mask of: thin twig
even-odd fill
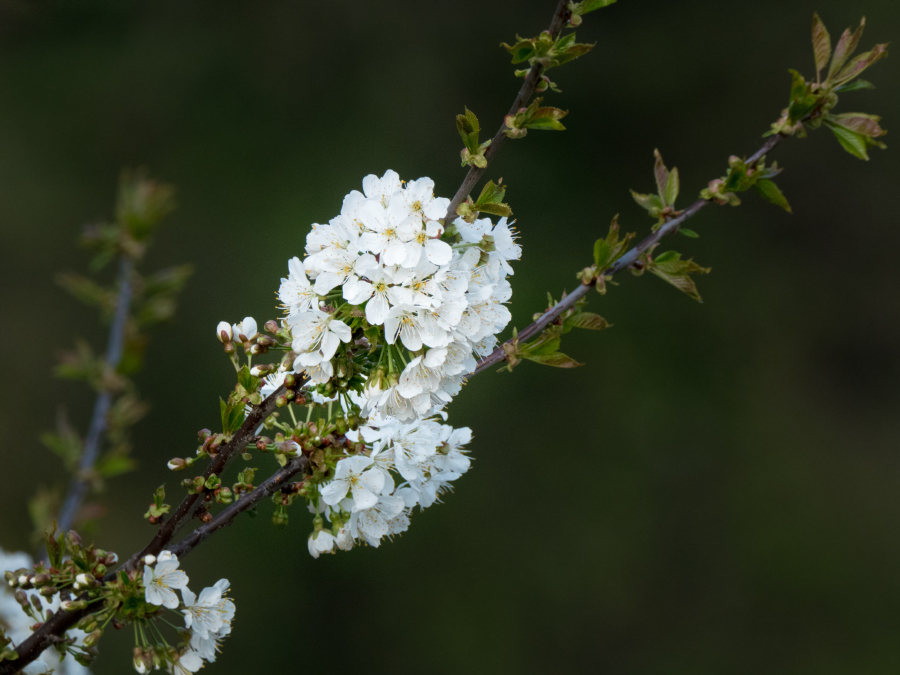
[[[466,199],[485,171],[486,167],[482,168],[472,165],[457,192],[453,198],[448,209],[446,218],[448,225],[456,216],[456,210]],[[544,69],[542,65],[538,64],[531,67],[520,90],[513,103],[508,114],[515,115],[521,108],[526,106],[535,92]],[[559,35],[569,18],[571,12],[568,8],[569,0],[560,0],[555,11],[548,31],[554,39]],[[504,118],[490,145],[486,150],[484,156],[488,166],[507,138],[504,132],[507,128]]]
[[[108,415],[114,394],[106,387],[97,397],[83,451],[81,455],[77,472],[73,476],[57,521],[61,531],[66,532],[71,526],[89,490],[91,482],[90,477],[99,454],[103,438],[108,426]],[[132,298],[132,285],[133,261],[124,254],[119,262],[118,283],[119,288],[114,316],[109,333],[105,368],[110,371],[115,371],[118,367],[124,351],[124,336]]]
[[[208,523],[197,528],[187,536],[169,549],[172,553],[181,558],[189,553],[204,540],[218,530],[232,523],[239,514],[251,508],[264,498],[269,496],[282,487],[287,480],[299,473],[305,473],[309,465],[308,460],[305,456],[301,455],[291,460],[251,492],[237,500],[219,513]]]
[[[628,251],[613,265],[603,272],[602,276],[609,277],[631,266],[641,254],[669,234],[676,232],[683,223],[712,202],[700,198],[683,211],[676,217],[669,220],[657,230]],[[533,323],[516,335],[516,341],[524,342],[542,331],[559,318],[562,313],[574,306],[576,302],[594,288],[596,281],[586,284],[581,284],[577,289],[570,293]],[[494,365],[506,360],[507,356],[503,345],[512,345],[513,340],[511,339],[500,345],[489,355],[480,361],[471,376],[477,375]],[[774,135],[753,155],[746,160],[748,165],[753,165],[766,155],[785,137],[781,135]]]

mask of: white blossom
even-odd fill
[[[321,489],[321,495],[324,502],[332,506],[339,504],[347,495],[348,490],[352,496],[354,510],[361,510],[369,508],[376,504],[379,495],[384,485],[384,477],[380,471],[368,471],[373,464],[373,460],[366,456],[354,456],[339,461],[336,467],[334,477],[330,482]]]
[[[182,611],[185,616],[185,625],[195,633],[205,637],[220,630],[225,623],[229,623],[235,614],[235,607],[233,601],[223,595],[228,589],[229,583],[226,579],[222,579],[213,586],[203,589],[198,598],[187,586],[181,589],[184,607]]]
[[[143,583],[145,590],[145,598],[148,603],[156,605],[161,605],[171,609],[178,608],[179,601],[175,591],[187,587],[188,578],[184,571],[178,570],[179,562],[176,556],[168,551],[162,551],[158,557],[155,567],[144,566]]]

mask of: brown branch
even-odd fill
[[[445,218],[447,225],[456,217],[456,210],[467,198],[484,173],[486,168],[480,168],[472,165],[451,202]],[[535,92],[544,69],[542,65],[538,64],[531,68],[509,111],[508,115],[515,115],[521,108],[526,106]],[[568,8],[569,0],[559,0],[548,31],[554,39],[559,35],[569,18],[571,13]],[[504,132],[507,128],[504,120],[484,154],[488,166],[507,138]]]
[[[253,437],[258,426],[275,411],[277,398],[285,393],[286,387],[282,385],[259,405],[252,410],[231,440],[223,446],[209,464],[203,475],[204,479],[221,474],[234,457],[243,451],[249,439]],[[177,532],[187,522],[192,519],[199,509],[202,493],[186,495],[170,518],[161,525],[153,539],[145,548],[131,557],[121,568],[127,571],[136,569],[140,559],[147,555],[158,555],[169,543]],[[306,380],[300,380],[301,387]]]
[[[603,271],[602,276],[609,277],[631,266],[642,253],[657,243],[664,237],[678,230],[683,223],[712,202],[700,198],[684,210],[676,217],[669,220],[657,230],[627,252],[609,268]],[[576,302],[594,288],[596,281],[588,284],[582,284],[529,326],[517,334],[516,340],[523,343],[538,334],[559,318],[562,313],[574,306]],[[506,360],[504,345],[512,345],[513,340],[511,339],[500,345],[489,355],[480,361],[470,377],[483,372],[494,365]],[[786,136],[774,135],[755,153],[746,160],[748,165],[753,165],[770,152]]]
[[[308,460],[305,456],[301,455],[289,462],[252,491],[239,499],[216,515],[210,522],[196,529],[168,550],[180,558],[189,553],[204,540],[221,528],[231,524],[237,516],[281,488],[286,481],[298,473],[304,473],[309,465]]]

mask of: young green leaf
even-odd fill
[[[782,208],[789,213],[793,212],[786,198],[776,184],[772,181],[768,179],[760,179],[753,186],[756,191],[767,201],[778,207]]]
[[[833,81],[834,85],[839,86],[854,79],[870,66],[887,56],[887,44],[878,44],[871,50],[856,57],[852,60],[835,76]]]
[[[856,157],[863,160],[868,161],[867,145],[865,136],[857,132],[842,126],[830,123],[826,121],[826,125],[830,128],[841,145],[847,152]]]
[[[830,82],[856,50],[863,33],[865,25],[865,17],[863,17],[858,28],[851,32],[849,28],[845,29],[835,48],[827,78]]]
[[[839,87],[835,91],[842,93],[869,89],[867,90],[875,89],[875,85],[866,80],[858,79]]]
[[[544,365],[560,368],[572,368],[585,365],[576,361],[570,357],[560,352],[556,352],[548,355],[522,355],[522,357],[531,361]]]
[[[596,314],[589,312],[579,312],[565,319],[564,322],[567,326],[591,330],[603,330],[610,326],[606,319]]]
[[[828,64],[829,58],[831,54],[831,41],[830,36],[818,14],[814,12],[812,28],[812,40],[813,44],[817,78],[819,78],[821,72]]]
[[[662,254],[654,259],[648,260],[647,270],[674,286],[698,302],[702,302],[695,283],[691,276],[693,274],[707,274],[711,268],[702,268],[691,260],[681,260],[680,254],[670,251]]]

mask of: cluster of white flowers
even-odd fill
[[[458,391],[464,377],[475,369],[476,357],[488,354],[496,345],[496,335],[507,326],[511,315],[504,305],[512,295],[506,276],[513,273],[508,261],[520,258],[521,251],[505,218],[494,224],[487,218],[470,223],[456,219],[453,234],[446,233],[440,219],[445,217],[450,200],[433,196],[434,183],[426,177],[403,185],[395,171],[387,171],[381,179],[371,174],[363,180],[363,194],[355,190],[345,197],[341,213],[326,225],[314,224],[307,238],[305,261],[293,257],[277,294],[286,310],[296,356],[295,372],[306,372],[314,383],[328,382],[334,375],[333,359],[341,343],[349,343],[353,334],[347,318],[364,316],[368,325],[381,327],[386,348],[381,350],[379,368],[369,376],[362,408],[364,415],[376,413],[404,422],[430,417],[445,406]]]
[[[6,636],[12,640],[14,646],[31,636],[34,620],[25,613],[7,586],[0,586],[0,623]],[[26,666],[22,672],[28,675],[45,675],[52,673],[59,675],[89,675],[90,671],[70,657],[62,661],[59,652],[49,649],[43,652],[40,657]],[[0,548],[0,570],[9,570],[32,569],[33,561],[29,555],[23,552],[8,553]],[[34,598],[39,598],[45,609],[55,612],[60,608],[60,599],[58,595],[48,598],[41,596],[38,589],[24,590],[30,601]],[[70,629],[66,636],[74,639],[76,645],[81,645],[86,635],[82,630]]]
[[[434,182],[425,177],[405,184],[394,171],[388,171],[380,178],[371,174],[363,180],[363,192],[353,191],[344,198],[341,213],[324,225],[314,224],[306,239],[306,258],[292,257],[277,294],[286,314],[278,329],[282,347],[294,353],[265,382],[260,392],[265,397],[276,391],[290,371],[304,375],[313,386],[303,389],[302,401],[328,406],[329,423],[334,403],[352,423],[345,435],[354,448],[330,450],[310,485],[302,491],[314,516],[314,531],[308,540],[311,555],[350,549],[358,541],[377,547],[384,537],[406,531],[413,507],[428,508],[471,464],[462,446],[471,440],[471,430],[446,426],[444,409],[476,367],[478,358],[490,354],[511,317],[505,305],[511,298],[510,263],[522,255],[506,217],[494,223],[488,217],[468,222],[459,217],[445,230],[450,200],[434,196]],[[216,333],[229,351],[232,339],[252,354],[270,338],[256,338],[257,322],[249,316],[239,324],[219,323]],[[294,427],[276,424],[286,434],[277,446],[283,451],[300,426],[294,418]],[[257,365],[250,371],[255,377],[271,371],[270,367]]]
[[[348,550],[359,540],[377,548],[383,538],[404,532],[409,527],[409,517],[414,507],[426,508],[438,501],[441,494],[450,488],[450,484],[470,468],[470,460],[462,446],[471,440],[471,431],[467,428],[457,429],[430,419],[407,424],[381,418],[374,420],[372,424],[346,434],[352,441],[364,441],[368,453],[351,456],[338,460],[333,477],[319,490],[318,511],[332,522],[332,530],[318,529],[308,539],[309,552],[315,557],[338,548]]]
[[[144,559],[143,581],[146,601],[150,604],[161,606],[174,610],[180,608],[184,616],[185,626],[190,633],[189,646],[170,668],[175,675],[187,675],[200,669],[205,661],[214,662],[219,648],[219,642],[231,632],[231,622],[235,613],[234,601],[225,596],[230,584],[225,578],[210,587],[203,589],[198,597],[188,587],[188,576],[180,569],[177,557],[169,551],[162,551],[158,557],[148,556]],[[146,661],[136,657],[133,665],[138,673],[145,673],[148,668]],[[181,602],[175,591],[181,591]]]

